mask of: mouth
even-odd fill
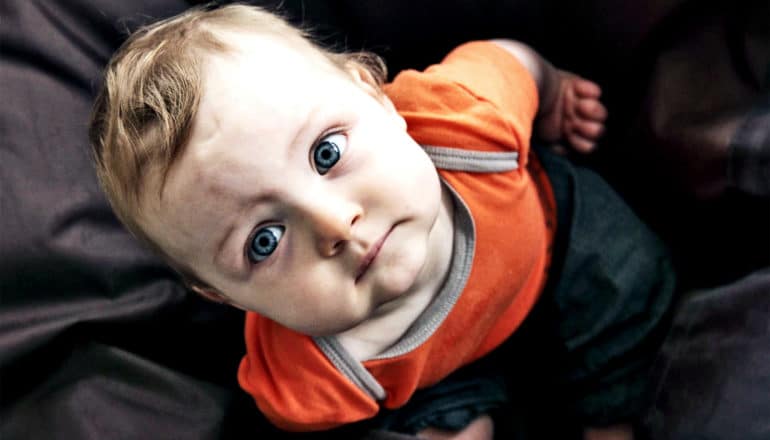
[[[355,283],[358,283],[359,280],[365,276],[374,261],[379,254],[381,248],[388,237],[395,227],[396,226],[392,226],[378,241],[374,243],[366,254],[361,261],[357,269],[355,279]]]

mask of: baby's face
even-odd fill
[[[444,275],[439,269],[447,238],[436,226],[442,195],[436,170],[422,149],[407,135],[404,122],[385,98],[378,97],[370,85],[355,75],[348,75],[276,40],[257,36],[242,36],[237,39],[236,54],[208,57],[204,66],[204,92],[188,146],[169,174],[160,201],[144,203],[149,213],[143,222],[150,235],[173,257],[185,263],[233,305],[259,313],[297,331],[313,335],[333,334],[354,326],[373,314],[378,306],[419,289]]]

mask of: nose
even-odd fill
[[[303,214],[311,226],[319,255],[329,257],[339,254],[353,238],[352,232],[355,224],[362,216],[362,209],[356,204],[334,198],[322,197],[307,202]]]

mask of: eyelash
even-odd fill
[[[310,164],[313,169],[321,175],[325,175],[342,160],[346,153],[348,146],[348,137],[343,131],[335,131],[333,132],[325,133],[315,142],[310,150]],[[326,143],[334,147],[332,153],[338,156],[334,161],[327,166],[320,168],[319,161],[325,159],[319,156],[322,152],[318,149],[325,144]],[[342,140],[338,142],[334,142],[329,139],[338,137]]]
[[[255,229],[254,233],[250,235],[247,241],[245,251],[247,259],[253,264],[257,264],[270,258],[274,253],[276,251],[281,240],[285,234],[285,226],[278,224],[268,224]],[[272,242],[260,244],[265,247],[272,245],[273,247],[268,254],[262,255],[254,246],[256,240],[263,231],[271,233],[269,237],[265,237],[265,240],[274,240],[274,244]]]

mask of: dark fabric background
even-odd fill
[[[768,133],[770,42],[770,6],[766,1],[746,0],[737,2],[681,0],[622,2],[595,0],[584,2],[462,0],[458,1],[342,0],[308,1],[260,2],[283,7],[294,22],[310,25],[324,43],[341,48],[374,50],[387,58],[391,71],[434,63],[455,44],[471,39],[508,36],[529,42],[558,65],[600,82],[611,115],[600,153],[584,161],[604,174],[674,249],[686,287],[700,289],[683,299],[656,372],[658,391],[645,427],[656,438],[769,438],[770,316],[770,280],[762,268],[770,267],[770,140]],[[99,189],[87,153],[86,124],[102,66],[132,28],[180,12],[194,3],[181,0],[5,0],[0,5],[0,435],[1,439],[206,438],[277,438],[235,382],[235,372],[243,350],[242,313],[203,301],[185,290],[167,268],[136,243],[116,221]]]

